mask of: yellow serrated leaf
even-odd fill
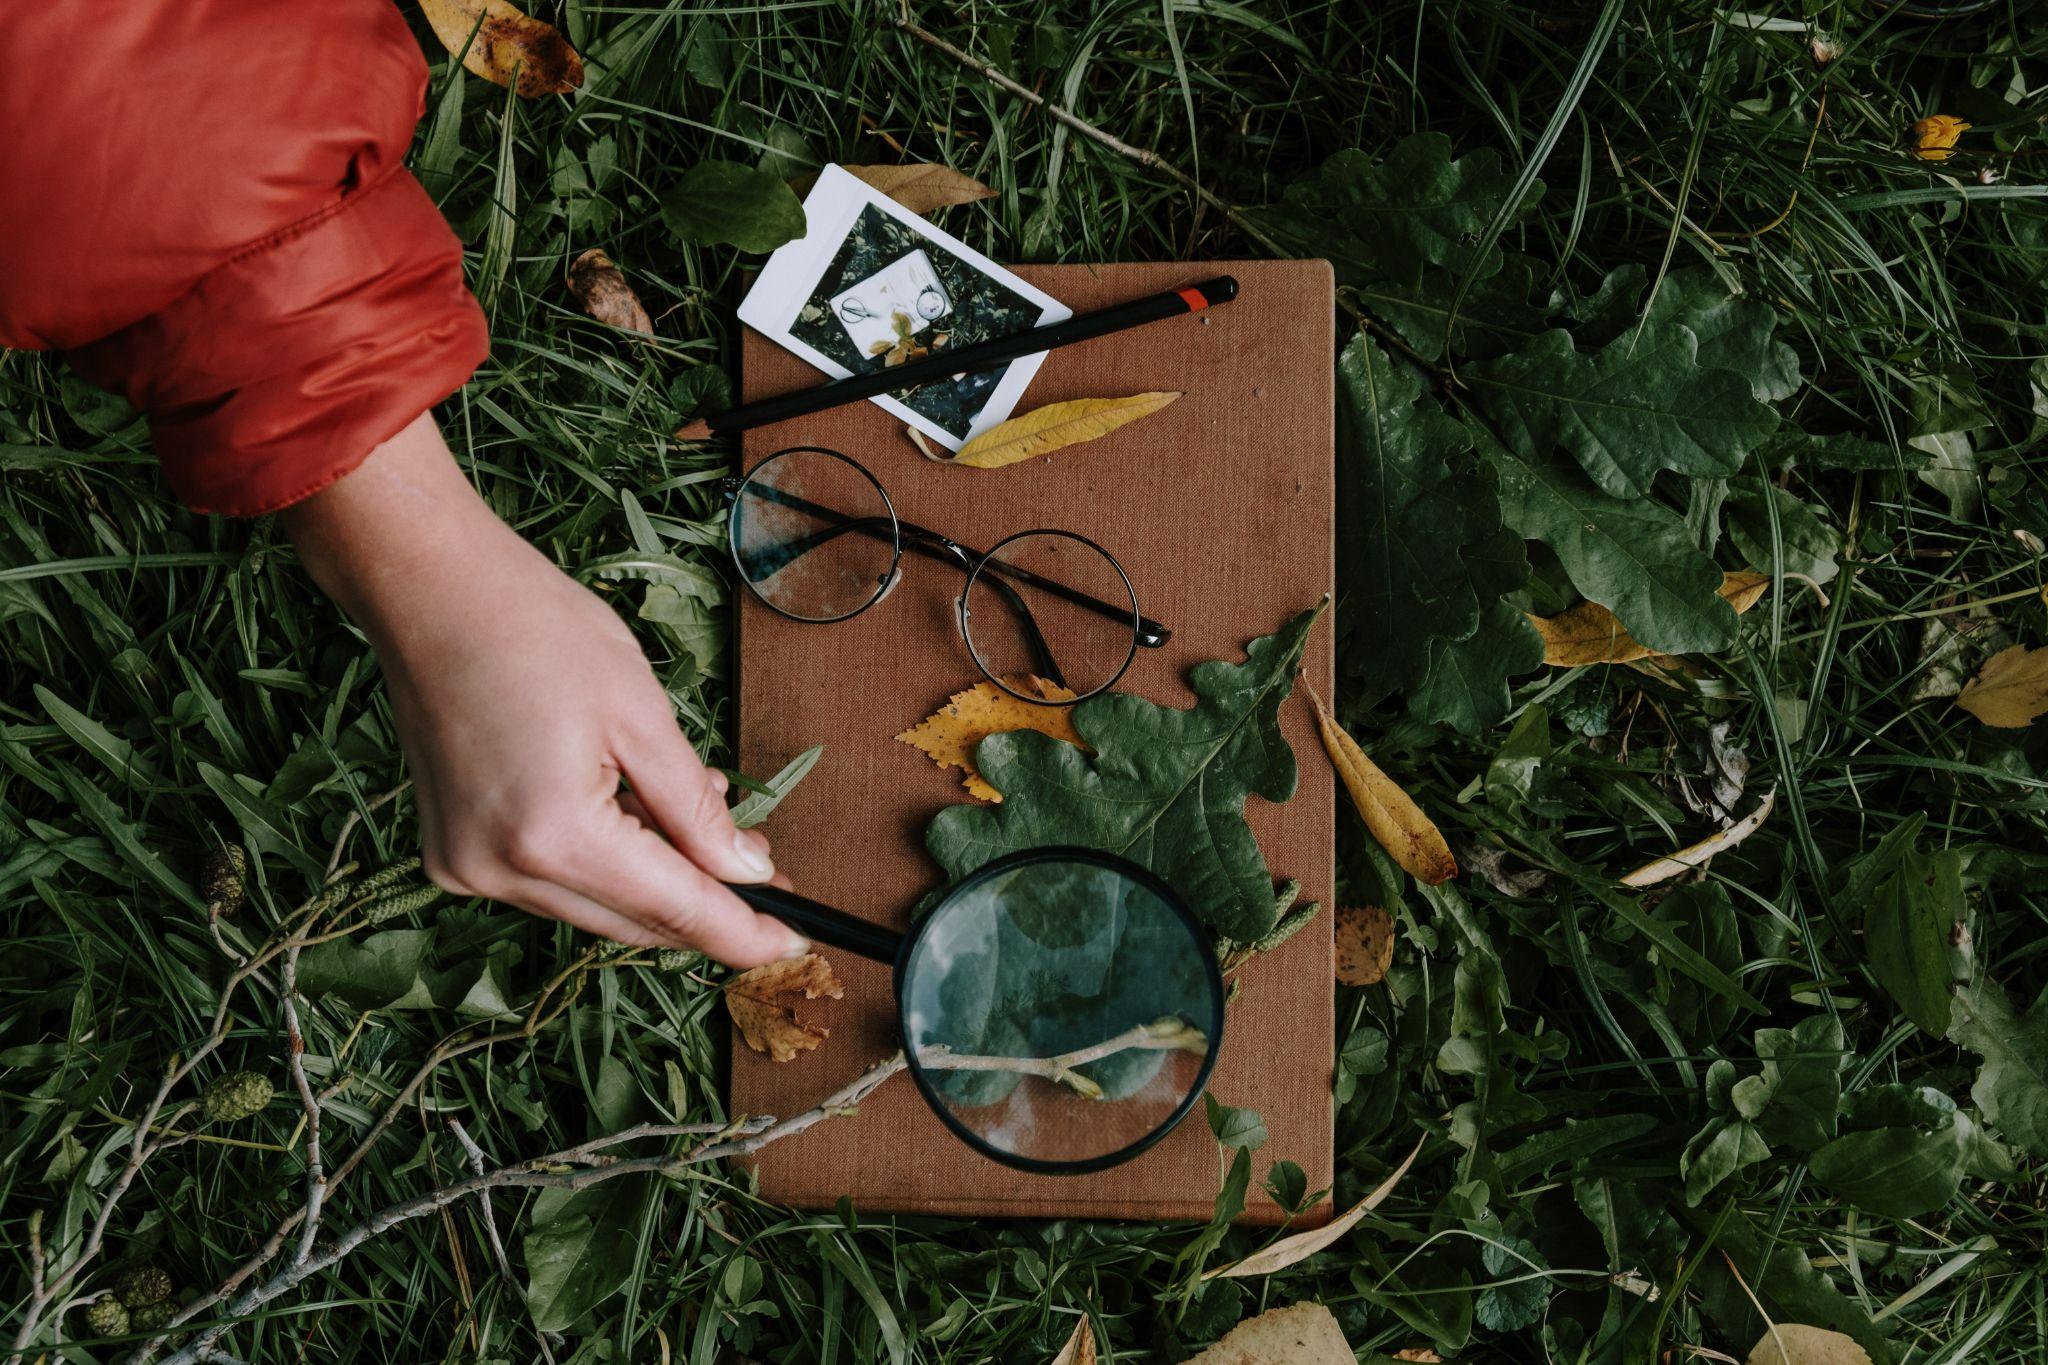
[[[1345,985],[1360,986],[1376,984],[1383,980],[1392,960],[1395,943],[1393,920],[1387,911],[1378,906],[1339,908],[1335,929],[1335,968],[1337,980]]]
[[[962,769],[965,789],[980,799],[1001,803],[1002,795],[981,776],[972,761],[976,746],[989,735],[1029,729],[1088,750],[1072,723],[1072,707],[1034,705],[988,681],[955,694],[928,718],[894,738],[926,753],[938,766]],[[1020,691],[1030,691],[1048,700],[1073,701],[1074,692],[1038,677],[1012,677],[1005,680]]]
[[[1933,115],[1918,120],[1912,127],[1915,143],[1915,155],[1923,160],[1944,161],[1952,156],[1963,132],[1972,127],[1970,123],[1949,115]]]
[[[1427,884],[1436,885],[1457,875],[1457,864],[1440,830],[1404,791],[1378,768],[1328,711],[1313,690],[1307,692],[1316,712],[1321,740],[1355,806],[1370,831],[1399,866]]]
[[[1417,1144],[1397,1168],[1350,1209],[1324,1226],[1287,1236],[1237,1262],[1206,1271],[1202,1279],[1237,1278],[1269,1274],[1292,1265],[1338,1241],[1369,1212],[1384,1202],[1407,1172],[1422,1149],[1424,1139]]]
[[[1182,395],[1178,392],[1149,392],[1118,398],[1073,400],[1046,405],[1007,420],[970,441],[949,462],[984,469],[1002,467],[1100,437],[1167,406]]]
[[[582,86],[583,60],[556,28],[530,16],[506,0],[418,0],[432,30],[451,54],[463,53],[463,66],[473,74],[507,88],[517,81],[517,94],[526,98],[566,93]]]
[[[750,1049],[768,1053],[775,1062],[790,1062],[799,1052],[816,1048],[830,1033],[826,1028],[800,1019],[796,1011],[802,1000],[822,998],[839,999],[844,993],[827,960],[814,952],[757,967],[738,974],[724,984],[724,996],[731,1019]]]
[[[1589,601],[1551,618],[1527,616],[1544,641],[1546,665],[1573,667],[1602,663],[1623,664],[1663,655],[1635,641],[1607,607]],[[1717,593],[1740,615],[1755,605],[1768,589],[1771,575],[1749,572],[1726,573]]]
[[[1990,657],[1964,687],[1956,703],[1986,725],[2001,728],[2022,728],[2048,711],[2048,648],[2032,649],[2016,644]]]

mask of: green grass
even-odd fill
[[[619,1184],[631,1245],[622,1288],[567,1337],[539,1340],[471,1202],[397,1227],[227,1338],[241,1359],[824,1361],[963,1361],[1048,1359],[1086,1311],[1115,1360],[1178,1359],[1258,1308],[1314,1297],[1335,1309],[1363,1358],[1459,1333],[1483,1286],[1517,1278],[1481,1259],[1483,1238],[1525,1238],[1551,1267],[1540,1325],[1471,1332],[1459,1360],[1571,1360],[1608,1302],[1609,1261],[1571,1183],[1609,1179],[1676,1210],[1652,1316],[1657,1349],[1749,1351],[1728,1329],[1730,1227],[1805,1253],[1890,1330],[1900,1360],[2018,1362],[2048,1357],[2038,1170],[2006,1184],[1971,1181],[1936,1214],[1896,1220],[1853,1210],[1788,1161],[1750,1169],[1690,1211],[1672,1196],[1679,1148],[1708,1117],[1702,1078],[1721,1056],[1754,1070],[1753,1029],[1832,1013],[1849,1039],[1851,1089],[1904,1080],[1969,1103],[1973,1058],[1913,1027],[1863,975],[1843,866],[1918,812],[1932,847],[2048,852],[2048,727],[1990,732],[1943,699],[1914,702],[1926,621],[1979,600],[2022,643],[2044,642],[2038,535],[2048,534],[2040,435],[2048,378],[2047,13],[2021,0],[1941,23],[1845,0],[1805,8],[1846,50],[1822,69],[1800,35],[1731,25],[1708,3],[1626,4],[1575,105],[1565,99],[1602,11],[1568,4],[1142,3],[921,6],[918,20],[1135,147],[1155,150],[1233,205],[1261,205],[1330,153],[1434,129],[1519,167],[1548,142],[1543,200],[1506,232],[1564,302],[1589,294],[1613,267],[1709,264],[1778,308],[1807,379],[1786,413],[1807,434],[1882,443],[1965,424],[1990,483],[1981,506],[1960,511],[1910,473],[1788,466],[1781,484],[1828,516],[1856,561],[1820,598],[1786,581],[1690,694],[1666,693],[1625,668],[1534,675],[1515,699],[1611,712],[1607,737],[1565,733],[1520,807],[1490,799],[1481,780],[1510,726],[1469,740],[1348,697],[1354,732],[1448,829],[1494,835],[1553,880],[1521,900],[1467,876],[1459,899],[1398,888],[1405,941],[1390,987],[1340,991],[1340,1025],[1386,1030],[1389,1066],[1356,1082],[1340,1110],[1338,1203],[1349,1204],[1426,1129],[1433,1142],[1391,1200],[1333,1252],[1270,1280],[1192,1294],[1199,1228],[791,1214],[716,1169]],[[203,1038],[226,967],[203,922],[171,889],[254,819],[272,827],[234,932],[253,944],[305,895],[351,816],[348,856],[372,867],[415,850],[409,800],[371,808],[404,774],[368,646],[311,587],[269,525],[194,518],[163,492],[141,426],[45,356],[0,355],[0,1056],[0,1321],[27,1295],[29,1218],[54,1242],[97,1209],[113,1154],[174,1053]],[[1258,252],[1228,216],[1016,101],[888,26],[892,5],[571,5],[549,10],[593,64],[580,98],[526,104],[438,65],[415,160],[461,236],[493,329],[492,359],[440,415],[451,442],[496,510],[569,569],[655,540],[685,557],[718,545],[711,487],[724,456],[672,443],[676,399],[730,364],[746,259],[669,238],[657,202],[685,168],[718,157],[801,173],[822,162],[944,161],[1000,192],[942,221],[999,260],[1205,259]],[[553,1150],[638,1117],[721,1116],[724,1028],[711,975],[600,971],[549,1029],[443,1065],[338,1197],[330,1227],[457,1176],[465,1157],[438,1119],[455,1116],[496,1161]],[[1720,1014],[1591,893],[1583,868],[1616,872],[1695,833],[1669,783],[1714,720],[1751,757],[1750,793],[1777,785],[1779,809],[1723,875],[1742,923],[1732,972],[1771,1016]],[[198,1289],[232,1268],[301,1196],[296,1153],[207,1142],[173,1147],[144,1169],[92,1274],[147,1255]],[[313,1080],[351,1075],[328,1117],[330,1151],[358,1135],[456,1019],[444,1010],[358,1012],[329,996],[302,1008]],[[2043,866],[1979,854],[1969,881],[1975,952],[2022,1005],[2046,982]],[[1461,915],[1501,950],[1511,1095],[1435,1065],[1438,1047],[1483,1000],[1454,969]],[[706,758],[726,760],[730,694],[717,648],[647,627],[642,636]],[[560,282],[569,259],[600,244],[630,273],[662,340],[631,344],[582,317]],[[1502,1178],[1500,1156],[1572,1116],[1649,1114],[1656,1129],[1570,1163]],[[520,1002],[588,945],[559,925],[477,915]],[[283,1080],[275,993],[252,992],[204,1074],[246,1065]],[[1934,111],[1972,120],[1963,155],[1938,167],[1905,156],[1908,125]],[[1380,897],[1361,829],[1341,826],[1351,899]],[[286,1097],[234,1134],[284,1145],[298,1112]],[[495,1207],[516,1264],[530,1200],[514,1191]],[[1555,610],[1561,578],[1540,558],[1526,605]],[[1485,1133],[1470,1149],[1445,1117],[1461,1108]],[[1236,1232],[1208,1264],[1258,1244]],[[1937,419],[1940,386],[1968,419]]]

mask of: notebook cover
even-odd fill
[[[1095,442],[997,471],[948,468],[921,458],[892,416],[865,402],[751,431],[743,437],[746,467],[785,445],[822,445],[853,456],[881,481],[903,518],[978,548],[1033,526],[1074,530],[1109,548],[1133,579],[1143,612],[1173,628],[1166,648],[1141,651],[1118,687],[1168,706],[1192,705],[1186,670],[1208,658],[1228,659],[1333,588],[1333,277],[1325,262],[1018,266],[1019,273],[1081,313],[1227,272],[1242,286],[1237,302],[1050,352],[1018,410],[1067,399],[1179,389],[1177,403]],[[968,799],[959,778],[893,737],[981,678],[952,621],[959,577],[938,562],[908,557],[905,581],[883,602],[847,622],[810,626],[778,617],[738,590],[738,761],[743,771],[765,777],[814,743],[824,756],[763,827],[800,892],[898,927],[941,875],[924,850],[923,829],[939,808]],[[949,1133],[906,1079],[887,1082],[852,1115],[767,1146],[753,1161],[764,1197],[803,1208],[828,1208],[847,1195],[863,1210],[980,1216],[1207,1219],[1218,1184],[1218,1150],[1199,1109],[1136,1161],[1084,1176],[1026,1175],[974,1153]],[[1332,1184],[1334,1013],[1331,912],[1243,970],[1210,1089],[1220,1101],[1260,1111],[1271,1137],[1256,1155],[1246,1222],[1279,1222],[1283,1213],[1260,1188],[1270,1162],[1297,1161],[1313,1190]],[[831,1034],[819,1048],[781,1065],[734,1042],[730,1096],[735,1114],[802,1113],[896,1047],[888,969],[833,952],[846,996],[807,1009]],[[1330,902],[1334,873],[1334,777],[1299,689],[1280,712],[1301,773],[1296,796],[1280,805],[1249,797],[1246,815],[1275,876],[1299,878],[1306,898]],[[749,400],[817,383],[818,372],[749,329],[742,344],[744,394]],[[1332,621],[1323,620],[1310,641],[1304,674],[1326,697],[1332,693]]]

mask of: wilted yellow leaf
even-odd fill
[[[531,17],[506,0],[420,0],[421,9],[438,38],[451,53],[462,53],[466,70],[499,86],[512,86],[516,78],[518,95],[528,98],[569,92],[583,84],[582,59],[555,27]]]
[[[815,1048],[830,1034],[826,1028],[798,1019],[797,1008],[803,1000],[823,997],[838,1000],[844,992],[825,957],[813,953],[772,963],[740,973],[725,983],[724,995],[733,1023],[751,1049],[769,1054],[776,1063],[790,1061],[801,1051]]]
[[[1915,138],[1915,155],[1921,159],[1944,162],[1951,157],[1963,132],[1973,126],[1960,119],[1946,115],[1933,115],[1920,119],[1911,128]]]
[[[1436,885],[1457,875],[1457,864],[1441,832],[1408,795],[1377,767],[1328,711],[1312,689],[1308,694],[1314,707],[1323,744],[1368,829],[1399,866],[1427,884]]]
[[[904,165],[841,165],[842,169],[916,214],[928,214],[942,208],[995,197],[997,192],[984,184],[947,166],[929,163],[913,163]],[[792,188],[799,194],[805,193],[816,180],[815,174],[792,179]]]
[[[1423,1142],[1419,1141],[1398,1167],[1353,1207],[1324,1226],[1289,1235],[1237,1262],[1205,1272],[1203,1279],[1244,1277],[1269,1274],[1292,1265],[1333,1244],[1347,1233],[1369,1212],[1383,1203],[1410,1168],[1422,1148]]]
[[[568,288],[592,317],[611,326],[650,335],[653,330],[648,314],[622,273],[603,250],[593,248],[580,254],[568,269],[567,280]]]
[[[1867,1352],[1851,1338],[1839,1332],[1798,1324],[1777,1324],[1765,1331],[1748,1356],[1747,1365],[1871,1365],[1871,1359]]]
[[[1588,601],[1552,618],[1527,616],[1545,642],[1545,663],[1555,666],[1574,667],[1603,663],[1622,664],[1657,656],[1658,652],[1636,642],[1607,607]],[[1753,607],[1768,589],[1771,575],[1749,572],[1726,573],[1718,592],[1739,615]]]
[[[1162,409],[1182,395],[1177,392],[1150,392],[1119,398],[1074,400],[1046,405],[1005,421],[967,443],[949,462],[976,468],[997,468],[1099,438],[1124,425]]]
[[[990,682],[984,682],[956,694],[932,716],[894,737],[929,755],[938,766],[962,769],[965,789],[978,798],[999,803],[1004,798],[979,773],[973,762],[974,749],[989,735],[1031,729],[1087,750],[1073,724],[1071,707],[1034,705]],[[1011,678],[1006,680],[1020,691],[1030,691],[1048,700],[1073,701],[1075,693],[1038,677]]]
[[[1355,1356],[1332,1312],[1320,1303],[1304,1302],[1268,1310],[1254,1318],[1241,1322],[1213,1346],[1187,1361],[1183,1365],[1355,1365]]]
[[[1396,1351],[1391,1358],[1396,1361],[1411,1362],[1421,1362],[1427,1365],[1441,1365],[1443,1358],[1432,1349],[1424,1347],[1412,1347]]]
[[[1080,1317],[1073,1332],[1057,1355],[1053,1359],[1050,1365],[1096,1365],[1097,1357],[1096,1339],[1090,1319],[1083,1313]]]
[[[2048,711],[2048,648],[2030,650],[2016,644],[1992,656],[1966,684],[1957,699],[1957,704],[1987,725],[2002,728],[2022,728]]]
[[[1376,984],[1383,980],[1392,959],[1395,943],[1393,920],[1387,911],[1377,905],[1355,908],[1339,908],[1335,931],[1335,967],[1337,980],[1345,985],[1360,986]]]
[[[1639,888],[1656,884],[1703,865],[1713,857],[1736,846],[1759,828],[1773,809],[1776,794],[1774,788],[1765,794],[1757,807],[1748,815],[1706,839],[1637,868],[1622,879],[1622,885]]]

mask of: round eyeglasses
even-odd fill
[[[897,584],[905,549],[950,564],[967,576],[958,604],[958,627],[977,668],[1006,692],[1034,705],[1067,705],[1110,688],[1122,677],[1140,647],[1159,648],[1171,637],[1167,628],[1141,615],[1129,576],[1108,551],[1082,535],[1055,529],[1025,530],[980,553],[935,532],[899,520],[888,494],[866,469],[842,453],[819,447],[793,447],[773,454],[727,486],[729,547],[742,582],[767,608],[791,620],[822,624],[846,620],[880,601]],[[1033,684],[1034,678],[1056,685],[1050,696]]]

